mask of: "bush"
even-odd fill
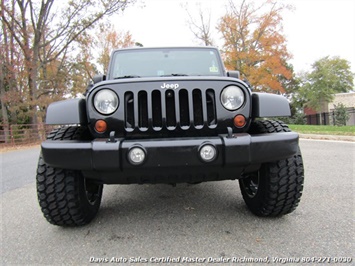
[[[305,125],[306,123],[306,119],[304,114],[302,113],[296,113],[292,118],[292,120],[293,124],[300,125]]]
[[[349,112],[348,114],[347,109],[343,103],[339,103],[336,105],[334,105],[334,113],[335,125],[340,126],[345,126],[346,124],[346,123],[350,117]]]

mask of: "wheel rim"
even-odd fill
[[[100,200],[101,186],[103,185],[96,184],[87,179],[86,178],[84,182],[85,188],[86,198],[91,205],[95,205],[95,204],[99,198]]]
[[[242,179],[242,183],[244,188],[244,190],[247,196],[251,198],[255,197],[258,191],[259,185],[259,179],[260,181],[259,175],[259,171],[246,176],[248,177]]]

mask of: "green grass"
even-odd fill
[[[289,125],[289,126],[291,130],[299,133],[308,134],[312,134],[331,135],[340,135],[351,136],[355,136],[355,126],[339,126],[319,125]]]

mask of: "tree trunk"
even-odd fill
[[[9,50],[7,33],[5,25],[2,25],[3,39],[3,43],[1,44],[3,49],[0,50],[0,62],[1,60],[2,64],[0,67],[0,101],[1,109],[2,125],[4,132],[4,137],[5,143],[8,143],[9,139],[9,122],[8,113],[5,100],[5,73],[7,73],[6,68],[7,63],[8,65],[8,60]],[[2,1],[1,4],[1,17],[3,17],[4,13],[3,7],[4,3]]]
[[[3,66],[1,66],[0,69],[0,97],[1,103],[0,101],[1,109],[2,121],[2,125],[4,132],[4,137],[5,143],[8,143],[9,139],[9,125],[8,114],[6,106],[4,94],[5,94],[4,74],[3,70]]]

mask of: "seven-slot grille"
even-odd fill
[[[184,89],[174,90],[171,89],[163,91],[159,90],[154,90],[150,92],[142,91],[135,92],[129,91],[124,94],[125,130],[130,132],[137,128],[141,131],[145,131],[152,127],[155,131],[159,131],[165,128],[169,130],[173,130],[178,127],[184,130],[191,128],[200,129],[207,125],[210,128],[215,128],[217,123],[215,92],[213,89],[196,89],[190,90]]]

